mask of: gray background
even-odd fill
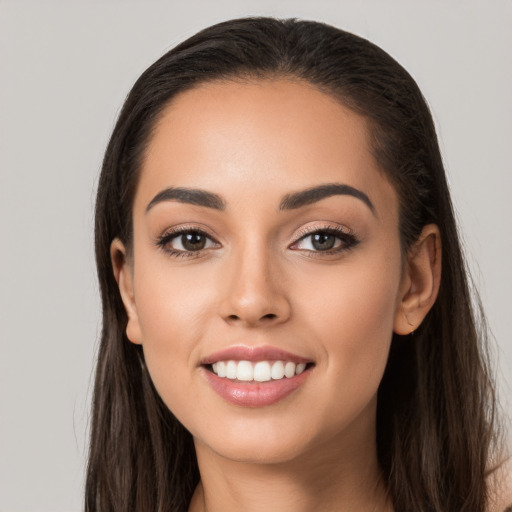
[[[92,239],[94,191],[103,151],[122,101],[136,77],[164,51],[205,26],[233,17],[260,14],[322,20],[362,35],[382,46],[412,73],[432,107],[471,266],[487,310],[490,325],[499,345],[501,396],[510,415],[510,391],[503,376],[512,368],[512,265],[512,94],[512,2],[504,0],[482,1],[342,1],[244,1],[240,0],[188,1],[25,2],[0,0],[0,491],[0,511],[79,511],[81,504],[93,362],[100,325]]]

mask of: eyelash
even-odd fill
[[[169,255],[176,258],[190,258],[199,257],[205,249],[195,251],[177,250],[169,247],[168,244],[175,239],[186,234],[192,234],[202,236],[211,241],[216,245],[219,245],[217,241],[203,230],[198,228],[192,227],[182,226],[165,233],[157,239],[156,244]]]
[[[298,244],[302,241],[314,235],[332,235],[339,239],[341,242],[340,246],[327,250],[320,251],[320,250],[301,249],[308,252],[315,257],[327,256],[341,253],[349,250],[355,247],[359,242],[355,234],[346,228],[336,226],[314,227],[307,227],[299,232],[299,238],[290,247],[296,246]]]
[[[302,229],[296,241],[289,246],[292,249],[301,242],[314,235],[330,235],[334,236],[341,241],[341,245],[325,251],[319,250],[302,249],[302,251],[310,253],[314,257],[319,257],[332,255],[347,251],[355,247],[360,242],[353,233],[344,228],[337,226],[328,226],[324,227],[313,227]],[[178,250],[169,247],[170,242],[179,237],[187,234],[203,236],[217,246],[220,244],[203,230],[193,227],[182,226],[165,233],[157,239],[156,244],[159,247],[172,257],[179,258],[191,258],[200,257],[204,251],[210,248],[199,249],[198,251]]]

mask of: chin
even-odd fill
[[[219,425],[215,428],[203,433],[199,432],[194,438],[197,452],[203,450],[217,454],[226,459],[242,463],[275,464],[290,462],[304,455],[315,443],[316,435],[312,434],[312,425],[306,426],[296,419],[293,423],[272,421],[268,418],[261,418],[254,422],[240,422],[236,425]]]
[[[267,443],[263,442],[232,444],[225,446],[219,446],[215,451],[224,458],[236,462],[250,464],[280,464],[289,462],[298,458],[303,450],[302,445],[288,446],[281,443],[277,445],[273,443]]]

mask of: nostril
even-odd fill
[[[280,315],[272,313],[261,315],[255,315],[243,314],[239,315],[235,314],[231,314],[224,318],[226,322],[235,324],[236,323],[241,322],[255,325],[259,322],[263,324],[270,323],[277,321],[280,317]]]

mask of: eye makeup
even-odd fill
[[[205,251],[212,249],[221,247],[217,241],[203,229],[197,227],[184,225],[169,230],[157,238],[155,244],[167,254],[172,257],[177,258],[191,258],[203,256]]]
[[[301,229],[298,234],[298,240],[288,247],[293,250],[307,251],[314,257],[328,256],[341,253],[351,249],[359,244],[359,240],[349,228],[343,226],[330,224],[325,226],[312,225]]]
[[[304,252],[313,257],[332,256],[349,250],[355,247],[359,242],[354,233],[348,228],[330,224],[323,226],[315,225],[302,228],[297,234],[293,243],[287,247],[291,250]],[[208,251],[220,248],[221,244],[214,239],[211,235],[204,230],[195,226],[183,225],[166,231],[156,239],[155,245],[161,249],[168,255],[175,258],[196,258],[204,255]]]

